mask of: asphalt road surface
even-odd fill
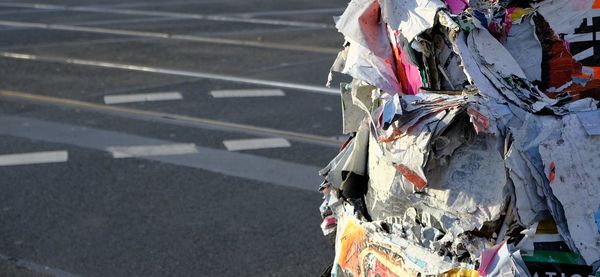
[[[45,0],[12,1],[0,0],[0,276],[317,276],[334,257],[331,247],[321,233],[318,207],[320,203],[318,171],[337,153],[341,132],[340,100],[335,88],[324,88],[328,71],[344,39],[334,30],[332,17],[342,13],[346,0],[162,0],[119,1],[115,0]]]

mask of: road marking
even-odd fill
[[[182,95],[178,92],[166,92],[162,93],[154,93],[132,94],[110,95],[104,96],[104,104],[120,104],[124,103],[145,102],[160,101],[179,100],[183,99]]]
[[[7,256],[0,253],[0,260],[7,262],[12,263],[18,267],[25,268],[32,271],[46,275],[50,275],[56,277],[77,277],[77,275],[58,269],[49,267],[44,265],[41,265],[31,261],[16,258]]]
[[[259,149],[278,148],[284,148],[292,146],[289,141],[285,139],[281,138],[262,138],[260,139],[249,139],[231,140],[227,140],[223,141],[224,144],[228,151],[253,150]]]
[[[202,129],[220,130],[230,132],[235,132],[260,136],[281,137],[294,141],[339,148],[339,142],[331,138],[321,136],[248,125],[195,117],[166,113],[134,109],[115,106],[110,106],[88,102],[38,95],[9,91],[0,90],[0,98],[5,100],[22,101],[48,106],[74,109],[78,110],[95,112],[132,119],[154,122],[158,122],[180,126]],[[0,132],[3,126],[0,125]]]
[[[73,46],[82,45],[104,44],[117,43],[137,41],[145,41],[150,40],[150,38],[128,37],[123,37],[119,38],[97,39],[91,40],[77,41],[61,42],[57,42],[38,44],[35,45],[36,51],[44,48]],[[20,44],[22,45],[15,44],[11,44],[13,45],[1,46],[0,49],[5,51],[12,50],[27,48],[33,46],[30,44]]]
[[[277,15],[291,15],[306,14],[329,13],[341,13],[345,10],[342,8],[319,8],[317,9],[308,9],[286,10],[265,11],[259,12],[238,13],[228,14],[234,16],[238,16],[247,18],[248,17],[262,16]]]
[[[29,3],[0,2],[0,6],[5,7],[17,7],[39,9],[49,10],[68,11],[90,12],[99,13],[134,15],[156,16],[186,19],[196,19],[217,21],[249,23],[254,24],[277,25],[303,27],[311,27],[326,28],[331,29],[336,27],[331,24],[328,24],[309,22],[263,19],[237,17],[233,16],[219,15],[191,14],[187,13],[170,12],[124,9],[119,9],[96,7],[74,6],[53,5],[49,4]]]
[[[0,57],[58,63],[80,65],[116,69],[164,74],[169,75],[192,77],[240,83],[258,85],[301,90],[309,92],[322,93],[335,96],[339,96],[339,90],[337,89],[318,86],[291,83],[258,79],[219,74],[171,69],[138,65],[134,65],[100,61],[78,59],[46,56],[11,52],[0,52]]]
[[[283,186],[313,191],[322,180],[318,174],[318,167],[292,162],[258,156],[249,154],[196,146],[198,153],[194,154],[161,156],[151,156],[139,157],[142,159],[161,162],[186,167],[206,170],[228,176],[238,177]],[[1,115],[0,120],[0,134],[69,145],[103,151],[114,145],[162,145],[173,144],[168,141],[88,127],[45,121],[23,117]]]
[[[62,162],[66,162],[68,159],[68,151],[46,151],[44,152],[22,153],[18,154],[14,154],[0,155],[0,166],[28,165],[33,164],[57,163]]]
[[[78,31],[94,33],[136,36],[158,38],[168,38],[169,34],[164,33],[152,32],[148,32],[129,30],[122,30],[91,27],[78,26],[74,25],[56,24],[39,23],[31,22],[9,21],[4,20],[0,20],[0,25],[5,26],[27,28],[34,28],[55,30],[74,31]]]
[[[161,39],[188,41],[206,43],[231,45],[283,50],[298,51],[328,54],[334,54],[339,52],[339,49],[323,47],[289,44],[256,41],[252,40],[241,40],[191,35],[184,35],[156,32],[128,30],[95,27],[71,25],[13,21],[0,20],[0,26],[5,26],[25,28],[32,28],[67,31],[105,34],[142,37]]]
[[[210,92],[214,98],[227,98],[248,97],[266,97],[281,96],[285,96],[285,94],[282,90],[278,89],[247,89],[243,90],[215,90]]]
[[[181,80],[169,81],[160,82],[151,84],[139,85],[124,86],[110,91],[104,92],[112,95],[115,94],[125,94],[130,93],[134,91],[147,91],[161,89],[165,87],[172,86],[194,83],[198,82],[200,80],[193,78],[182,78]],[[98,96],[102,94],[90,94],[90,96]]]
[[[110,152],[113,157],[117,159],[122,158],[144,157],[159,156],[180,155],[189,154],[193,154],[198,153],[198,151],[195,144],[173,144],[151,145],[129,146],[113,146],[107,147],[107,151]]]
[[[85,7],[120,8],[134,8],[141,7],[148,8],[146,7],[167,6],[179,5],[192,4],[198,4],[198,0],[175,1],[172,0],[167,2],[157,2],[159,3],[154,2],[150,3],[146,2],[135,2],[115,4],[109,4],[87,5]],[[222,3],[222,0],[214,0],[210,1],[204,0],[202,2],[203,4],[210,3]]]
[[[243,36],[254,35],[274,35],[278,33],[283,33],[287,34],[310,31],[318,30],[318,28],[302,27],[283,27],[279,28],[271,28],[265,29],[245,30],[241,29],[235,30],[231,30],[212,32],[210,31],[194,32],[194,35],[204,35],[212,37],[227,36],[235,36],[239,35]]]
[[[179,19],[168,18],[160,17],[142,17],[140,18],[117,19],[99,20],[87,21],[83,21],[69,22],[68,25],[90,25],[94,26],[105,25],[111,25],[125,23],[136,23],[155,22],[159,22],[178,21]]]

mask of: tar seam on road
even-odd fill
[[[288,187],[316,191],[315,184],[321,183],[318,174],[319,168],[298,163],[286,161],[242,153],[233,152],[205,147],[196,146],[197,154],[186,154],[166,156],[146,156],[141,159],[161,162],[193,168],[206,170],[224,175],[237,177]],[[173,142],[134,135],[86,127],[46,121],[16,116],[0,116],[0,133],[13,136],[64,144],[103,151],[114,145],[161,145],[169,144]]]
[[[16,266],[21,268],[25,268],[32,271],[44,274],[49,274],[55,277],[77,277],[77,275],[58,269],[53,268],[35,263],[31,261],[15,258],[10,257],[2,254],[0,254],[0,260],[12,263]]]
[[[37,104],[91,111],[116,116],[147,121],[159,122],[173,125],[191,127],[203,129],[210,129],[249,134],[260,136],[281,137],[294,141],[318,145],[333,147],[339,147],[339,141],[328,137],[300,133],[235,123],[226,122],[215,120],[174,114],[142,110],[114,106],[110,106],[88,102],[44,96],[17,92],[0,90],[0,98],[17,101],[23,101]]]
[[[156,32],[128,30],[115,29],[59,24],[38,23],[32,22],[8,21],[0,20],[0,26],[18,27],[25,28],[34,28],[52,30],[70,31],[116,35],[144,37],[162,39],[188,41],[205,43],[255,47],[262,48],[273,49],[308,52],[326,54],[335,54],[339,52],[339,49],[330,48],[288,44],[255,41],[243,40],[239,40],[211,37],[205,37],[193,35],[185,35]]]
[[[135,15],[156,16],[176,18],[187,19],[194,19],[244,23],[289,26],[303,27],[334,28],[334,25],[319,23],[295,21],[248,18],[220,15],[194,14],[172,12],[150,11],[126,9],[117,9],[96,7],[74,6],[67,6],[46,4],[5,2],[1,2],[0,6],[5,7],[14,7],[64,11],[70,11],[89,12],[114,14]]]
[[[0,57],[37,61],[90,66],[105,68],[117,69],[134,71],[155,73],[179,76],[194,77],[199,78],[233,82],[240,83],[258,85],[263,85],[273,87],[295,89],[309,92],[320,93],[330,95],[339,96],[339,90],[331,88],[317,86],[265,80],[245,77],[241,77],[219,74],[191,71],[136,65],[99,61],[79,59],[59,57],[54,57],[30,54],[10,52],[0,52]]]

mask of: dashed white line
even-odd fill
[[[199,153],[195,144],[191,143],[192,144],[173,144],[151,145],[127,146],[112,146],[105,149],[112,154],[113,158],[119,159],[120,158],[146,157],[159,156],[168,156],[177,155],[192,154]]]
[[[264,138],[260,139],[249,139],[231,140],[227,140],[223,141],[223,142],[228,151],[253,150],[260,149],[277,148],[281,148],[290,147],[291,145],[289,141],[285,139],[281,138]]]
[[[104,96],[104,100],[105,104],[120,104],[124,103],[145,102],[160,101],[179,100],[183,99],[182,95],[178,92],[161,92],[157,93],[152,93],[134,94],[112,95],[108,95]]]
[[[23,165],[38,164],[53,163],[66,162],[68,159],[68,151],[46,151],[44,152],[38,152],[26,153],[12,154],[0,155],[0,166],[8,166]]]
[[[249,97],[266,97],[281,96],[285,96],[285,94],[282,90],[278,89],[246,89],[242,90],[215,90],[210,92],[214,98],[228,98]]]
[[[112,8],[134,8],[141,7],[145,8],[149,7],[164,6],[183,5],[188,4],[198,4],[198,0],[192,0],[178,1],[170,0],[172,1],[156,2],[132,2],[116,4],[107,4],[89,5],[83,7],[89,7]],[[223,0],[218,1],[218,0],[207,1],[206,0],[202,1],[203,4],[210,3],[219,3]]]
[[[197,146],[198,154],[140,157],[139,159],[149,160],[174,165],[205,170],[224,175],[243,178],[278,185],[314,191],[314,184],[321,181],[317,173],[321,168],[298,163],[263,157],[256,155]],[[142,146],[159,145],[169,145],[173,142],[111,131],[96,129],[92,127],[88,127],[43,121],[31,118],[16,117],[7,115],[0,115],[0,134],[74,146],[79,147],[104,151],[109,147],[117,145],[122,146],[138,145]]]

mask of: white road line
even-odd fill
[[[139,159],[150,160],[180,166],[205,170],[229,176],[237,177],[289,187],[293,187],[313,191],[316,183],[322,181],[317,173],[321,168],[303,164],[263,157],[250,154],[197,146],[198,154],[163,156],[141,157]],[[0,115],[0,134],[74,146],[105,151],[107,147],[118,145],[161,145],[172,144],[172,142],[111,131],[102,130],[88,127],[43,121],[31,118],[16,117],[5,115]]]
[[[17,27],[26,28],[34,28],[55,30],[72,31],[76,31],[93,33],[110,34],[117,35],[138,36],[142,37],[163,38],[168,38],[169,34],[165,33],[151,32],[140,31],[130,30],[124,30],[110,29],[94,27],[88,27],[72,25],[58,24],[52,24],[31,22],[11,21],[0,20],[0,25],[5,26]]]
[[[316,86],[266,80],[226,75],[201,72],[179,70],[155,67],[108,62],[88,60],[68,58],[45,56],[22,53],[8,52],[0,52],[0,57],[28,60],[80,65],[116,69],[165,74],[170,75],[192,77],[248,84],[258,85],[301,90],[309,92],[321,93],[330,95],[339,96],[339,89],[327,88],[323,86]]]
[[[182,95],[178,92],[166,92],[162,93],[154,93],[132,94],[112,95],[108,95],[104,96],[104,100],[105,104],[117,104],[139,102],[164,101],[173,100],[179,100],[183,99]]]
[[[100,39],[77,41],[61,42],[57,42],[38,44],[34,47],[38,50],[44,48],[57,47],[67,47],[81,45],[103,44],[130,42],[135,41],[140,42],[149,40],[152,38],[127,37],[123,37],[119,38]],[[14,44],[4,47],[0,47],[0,50],[4,50],[4,51],[20,49],[31,47],[31,44]]]
[[[319,8],[315,9],[307,9],[285,10],[279,10],[269,11],[255,12],[241,13],[227,14],[232,15],[244,17],[266,16],[273,15],[289,15],[306,14],[327,13],[331,13],[335,12],[340,14],[345,10],[342,8]]]
[[[167,2],[157,2],[159,3],[153,2],[149,3],[147,2],[134,2],[115,4],[108,4],[88,5],[84,7],[91,7],[112,8],[137,8],[141,7],[145,8],[149,7],[166,6],[180,5],[191,4],[198,4],[198,0],[174,1],[172,0]],[[222,0],[215,0],[209,1],[203,0],[202,2],[203,4],[212,3],[222,3]]]
[[[275,148],[279,148],[290,147],[291,145],[289,141],[285,139],[281,138],[265,138],[261,139],[249,139],[231,140],[227,140],[223,141],[223,142],[228,151],[252,150],[259,149]]]
[[[112,154],[113,158],[119,159],[120,158],[145,157],[160,156],[167,156],[189,154],[194,154],[199,153],[195,144],[191,143],[192,144],[171,144],[151,145],[129,146],[115,146],[107,147],[106,150]]]
[[[156,22],[177,21],[178,19],[167,18],[161,17],[137,17],[139,18],[117,19],[100,20],[86,21],[82,21],[68,22],[69,25],[97,26],[102,25],[110,25],[126,23],[140,23],[151,22],[155,23]]]
[[[215,90],[210,92],[214,98],[228,98],[249,97],[266,97],[281,96],[285,96],[285,94],[282,90],[278,89],[246,89],[242,90]]]
[[[287,34],[310,31],[318,30],[318,28],[304,27],[281,27],[279,28],[258,29],[252,30],[246,30],[240,29],[233,31],[234,30],[217,31],[211,32],[210,30],[206,30],[201,32],[194,32],[193,35],[202,35],[214,37],[226,36],[229,37],[238,35],[242,35],[246,36],[251,35],[259,35],[283,33]]]
[[[0,166],[8,166],[21,165],[38,164],[53,163],[66,162],[68,159],[68,151],[46,151],[44,152],[38,152],[28,153],[14,154],[0,155]]]
[[[82,26],[61,24],[53,24],[30,22],[12,21],[0,20],[0,26],[5,26],[25,28],[31,28],[79,32],[129,36],[152,38],[170,40],[177,40],[204,43],[219,44],[239,46],[245,46],[261,48],[309,52],[327,54],[335,54],[339,52],[339,49],[304,45],[300,45],[248,40],[240,40],[205,36],[189,35],[174,34],[158,32],[142,31],[129,30]]]
[[[256,24],[277,25],[304,27],[335,28],[333,25],[320,23],[295,21],[281,20],[246,18],[231,16],[217,15],[195,14],[172,12],[170,12],[124,9],[103,8],[99,7],[72,6],[54,5],[48,4],[32,3],[0,2],[0,6],[5,7],[17,7],[38,9],[51,10],[88,12],[133,15],[158,16],[185,19],[195,19],[219,21],[230,22],[236,22]]]

